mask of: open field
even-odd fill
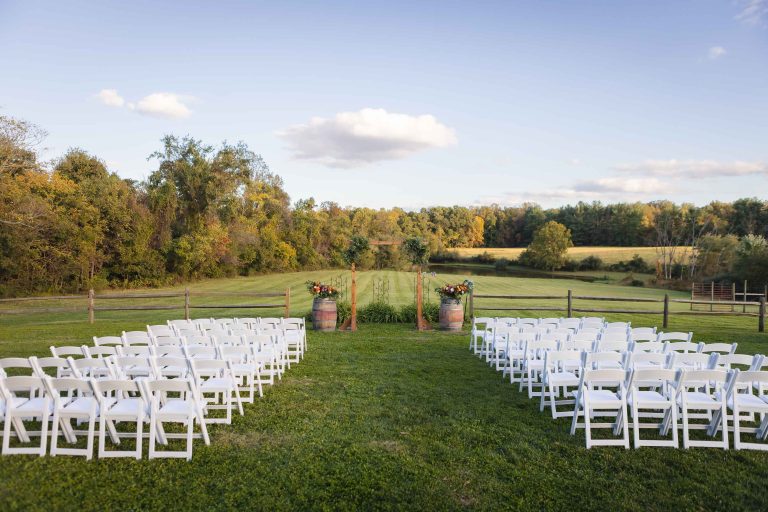
[[[636,254],[638,254],[649,263],[654,263],[659,258],[655,247],[574,247],[568,250],[568,257],[578,261],[592,255],[600,257],[605,264],[612,264],[621,261],[628,261]],[[464,258],[480,255],[486,252],[497,259],[504,258],[512,260],[517,258],[526,248],[458,248],[449,250],[449,252],[453,252]],[[678,247],[678,256],[682,257],[687,253],[688,247]]]
[[[568,419],[553,420],[467,350],[467,336],[434,332],[418,333],[406,326],[362,325],[358,333],[310,333],[307,357],[253,405],[246,405],[246,416],[235,416],[232,425],[211,426],[212,446],[196,443],[193,461],[107,459],[87,461],[73,457],[7,456],[0,465],[0,509],[5,510],[156,510],[273,509],[277,510],[316,509],[367,510],[373,509],[642,510],[759,510],[768,499],[768,453],[652,448],[625,451],[619,448],[584,449],[583,433],[571,438]],[[78,318],[62,319],[30,336],[30,324],[3,322],[0,356],[46,354],[48,345],[88,341],[89,335],[113,333],[168,318],[166,312],[147,312],[143,318],[100,321],[92,327]],[[695,330],[699,340],[722,339],[739,342],[739,351],[763,351],[768,337],[756,333],[751,322],[735,319],[688,319],[673,320],[670,329]],[[648,325],[647,318],[622,316],[637,325]],[[544,285],[530,282],[531,291]]]

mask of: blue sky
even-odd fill
[[[37,123],[48,131],[46,156],[52,158],[76,146],[98,155],[120,176],[142,180],[155,168],[147,159],[164,134],[191,135],[210,143],[243,140],[282,177],[292,200],[311,196],[348,205],[375,207],[537,202],[546,206],[596,200],[604,201],[668,199],[698,203],[749,196],[765,197],[768,157],[768,0],[451,2],[49,2],[0,0],[0,112]]]

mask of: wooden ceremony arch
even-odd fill
[[[356,299],[356,266],[352,262],[351,267],[350,309],[350,317],[340,326],[339,330],[353,332],[357,330]],[[429,328],[428,322],[423,317],[423,309],[422,305],[423,293],[423,288],[421,276],[421,265],[419,265],[417,270],[416,299],[416,326],[418,331],[423,331]],[[399,246],[403,242],[392,240],[379,240],[375,241],[369,241],[369,246]]]

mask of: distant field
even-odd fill
[[[651,263],[655,262],[659,258],[656,247],[573,247],[568,252],[568,256],[573,259],[580,260],[592,255],[598,256],[606,263],[610,264],[630,260],[635,254],[639,254],[642,258]],[[462,257],[470,257],[482,254],[487,253],[498,259],[499,258],[516,259],[526,248],[458,248],[448,251],[456,253]],[[689,249],[688,247],[678,247],[678,253],[681,257],[686,254]]]

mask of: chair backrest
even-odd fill
[[[546,333],[539,334],[539,340],[544,341],[553,341],[556,343],[566,342],[569,338],[568,334],[564,335],[560,333],[555,333],[550,332]]]
[[[559,344],[559,350],[563,351],[564,350],[574,351],[575,350],[580,352],[583,351],[591,352],[594,348],[594,341],[586,340],[574,340],[570,340],[564,341]]]
[[[717,352],[723,354],[735,354],[737,347],[737,343],[728,343],[716,342],[714,343],[700,343],[701,347],[699,352],[706,353]]]
[[[191,320],[181,319],[174,320],[169,320],[167,324],[175,329],[195,329],[195,324]]]
[[[658,336],[657,341],[661,342],[668,341],[680,341],[691,342],[693,337],[693,333],[691,332],[686,333],[682,332],[660,332]]]
[[[550,329],[548,334],[554,334],[560,336],[560,339],[564,340],[570,338],[570,337],[573,333],[574,332],[570,329],[565,328],[561,327],[555,327],[557,328]]]
[[[653,388],[660,387],[665,391],[676,383],[678,379],[678,373],[675,369],[657,368],[640,368],[632,370],[628,385],[627,387],[633,390],[649,387]]]
[[[175,334],[169,335],[163,335],[154,337],[154,345],[158,347],[161,346],[183,346],[184,342],[184,338],[180,336]]]
[[[243,326],[233,325],[228,328],[228,334],[231,336],[240,336],[248,334],[252,334],[256,332],[254,330]],[[301,330],[293,326],[294,328],[289,330],[296,331]]]
[[[109,363],[107,358],[92,358],[74,359],[68,356],[67,360],[71,370],[74,375],[79,378],[100,377],[106,376],[113,378],[115,377],[112,367]]]
[[[600,340],[602,341],[611,342],[615,341],[628,342],[630,341],[630,337],[627,331],[623,330],[605,330],[600,335]]]
[[[94,335],[93,340],[95,346],[122,346],[125,344],[123,338],[119,336],[103,336],[99,337],[95,336]]]
[[[162,400],[167,400],[167,393],[181,393],[181,397],[171,399],[192,400],[197,403],[197,395],[195,385],[191,379],[187,378],[180,378],[178,379],[141,380],[141,386],[142,395],[147,402],[156,406]]]
[[[494,320],[496,324],[508,325],[512,326],[513,325],[517,325],[518,321],[519,320],[515,317],[496,317]]]
[[[152,341],[150,336],[148,332],[144,331],[123,331],[122,335],[123,341],[125,346],[135,346],[150,345]]]
[[[98,402],[103,406],[114,403],[114,399],[135,398],[140,398],[146,402],[141,386],[140,381],[136,380],[120,379],[104,379],[100,380],[91,380],[90,382]]]
[[[234,335],[229,334],[225,335],[214,335],[213,338],[216,345],[230,345],[230,346],[243,344],[243,340],[241,335]]]
[[[586,317],[581,319],[581,324],[580,329],[595,329],[599,330],[603,329],[605,323],[603,318],[593,317]]]
[[[691,353],[695,353],[699,352],[703,344],[701,343],[688,342],[682,341],[684,342],[667,342],[668,351],[673,352]]]
[[[46,387],[43,378],[34,375],[32,376],[10,376],[0,379],[0,392],[7,402],[11,402],[20,393],[24,396],[33,396],[46,393]]]
[[[120,346],[91,346],[93,347],[84,346],[83,349],[87,357],[92,358],[108,357],[118,355],[118,349],[124,348]]]
[[[708,389],[713,387],[715,391],[723,388],[728,384],[729,378],[729,372],[724,370],[710,369],[684,369],[680,371],[678,381],[678,391],[682,391],[689,387],[693,387],[697,390],[704,388]]]
[[[282,326],[285,328],[295,328],[304,329],[306,325],[304,318],[295,317],[282,318]]]
[[[273,337],[267,334],[252,334],[243,336],[244,344],[257,347],[266,346],[270,346],[274,344],[274,340]]]
[[[44,377],[48,375],[47,369],[54,369],[55,371],[52,375],[58,377],[62,372],[70,369],[67,359],[62,357],[37,357],[33,356],[29,358],[36,375],[40,377]]]
[[[251,347],[246,345],[230,346],[224,345],[219,348],[222,359],[226,361],[237,362],[245,362],[253,360],[253,351]]]
[[[214,318],[214,323],[224,327],[228,327],[236,323],[236,320],[233,318]]]
[[[215,342],[213,338],[207,334],[205,334],[198,332],[198,333],[184,337],[185,345],[189,347],[202,346],[209,346],[207,347],[215,346]]]
[[[629,330],[631,327],[631,322],[607,322],[609,323],[605,323],[605,329],[614,329],[621,330],[619,329]]]
[[[725,369],[731,369],[750,370],[755,371],[760,369],[761,367],[764,356],[757,354],[753,355],[741,354],[726,354],[722,355],[719,355],[717,360],[716,365]]]
[[[607,351],[626,352],[630,350],[630,343],[627,341],[605,341],[600,339],[595,343],[596,351]]]
[[[581,320],[577,318],[561,318],[559,323],[559,327],[568,329],[573,330],[579,330],[581,326]]]
[[[649,341],[651,342],[637,342],[632,344],[632,352],[650,352],[663,353],[667,352],[667,343],[663,342]]]
[[[636,327],[630,329],[630,334],[633,338],[636,336],[648,336],[650,335],[656,337],[657,333],[657,327]]]
[[[622,369],[597,369],[585,368],[581,375],[580,388],[590,390],[596,387],[614,387],[623,390],[625,386],[627,378],[627,372]]]
[[[183,346],[174,346],[169,345],[165,346],[159,346],[154,348],[155,356],[165,357],[163,356],[174,357],[180,357],[185,358],[186,354]]]
[[[643,333],[633,334],[631,332],[629,337],[632,342],[653,342],[657,341],[658,335],[655,333]]]
[[[218,354],[217,348],[212,346],[208,347],[199,346],[197,347],[185,347],[185,351],[187,355],[187,357],[191,359],[195,358],[206,359],[216,359]]]
[[[193,328],[177,328],[176,331],[177,336],[184,338],[189,342],[189,339],[198,336],[206,336],[202,333],[203,332],[195,327]]]
[[[3,358],[0,358],[0,368],[8,375],[18,374],[31,375],[36,375],[35,368],[30,358],[14,357],[7,357]],[[7,370],[13,370],[10,372]]]
[[[54,400],[57,404],[61,399],[62,393],[66,393],[65,401],[69,401],[73,392],[78,392],[79,396],[90,395],[94,392],[90,380],[86,380],[78,378],[68,377],[60,377],[60,378],[45,376],[43,380],[46,387],[46,391]]]
[[[571,335],[571,341],[588,341],[594,344],[598,340],[599,336],[599,332],[596,330],[590,329],[578,331]]]
[[[201,358],[197,359],[190,359],[190,364],[194,378],[198,383],[209,378],[215,378],[219,377],[230,376],[231,369],[231,365],[230,361],[222,359],[208,359]]]
[[[730,383],[729,394],[746,390],[752,390],[753,388],[762,389],[768,388],[768,371],[744,371],[734,370],[734,375],[731,379]]]
[[[111,359],[115,369],[114,374],[119,377],[132,378],[143,376],[150,367],[149,357],[131,356],[118,356]]]
[[[683,352],[679,353],[673,351],[670,355],[670,367],[675,368],[713,369],[717,367],[717,360],[720,354],[714,353],[708,354],[691,352],[687,353]]]
[[[551,350],[545,352],[544,359],[544,364],[545,370],[552,371],[564,371],[571,370],[575,367],[580,367],[582,360],[582,353],[578,351],[572,350],[560,351],[562,350]]]
[[[584,368],[593,369],[613,368],[617,365],[625,368],[625,362],[627,357],[626,353],[614,351],[608,351],[604,352],[582,352],[582,364]]]
[[[174,336],[175,332],[171,326],[167,325],[159,324],[161,325],[147,325],[147,331],[150,335],[150,336],[155,338],[159,336]]]
[[[518,318],[517,321],[517,325],[528,325],[535,326],[539,324],[539,319],[535,318],[527,317],[523,318]]]
[[[668,366],[670,358],[668,354],[657,352],[632,352],[628,354],[628,359],[627,361],[630,368],[633,368],[640,365],[649,363],[652,364],[657,365],[662,368],[666,368]]]
[[[543,360],[546,352],[552,350],[557,350],[558,346],[557,341],[551,340],[544,340],[536,339],[526,343],[525,348],[525,359],[530,360],[539,359]]]
[[[192,323],[199,329],[207,328],[214,325],[214,322],[212,318],[199,318],[201,319],[196,319],[192,320]]]
[[[85,350],[85,346],[63,346],[59,347],[51,346],[50,349],[52,356],[57,357],[65,357],[69,356],[77,358],[87,357],[87,353]]]
[[[147,345],[129,345],[124,347],[117,347],[117,353],[119,356],[128,357],[136,356],[143,357],[149,357],[154,355],[154,347]]]
[[[191,370],[188,359],[185,357],[163,356],[157,356],[149,359],[150,363],[155,379],[162,379],[172,377],[177,377],[186,378],[189,374]]]
[[[236,318],[236,325],[240,325],[252,330],[257,329],[259,325],[259,321],[257,318],[249,317],[243,318]]]

